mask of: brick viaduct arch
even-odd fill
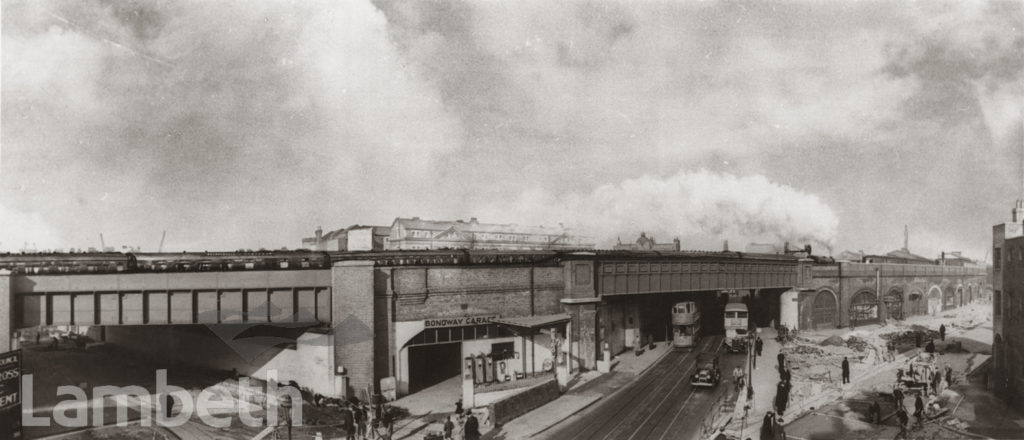
[[[931,315],[935,315],[942,311],[943,297],[942,290],[937,285],[933,285],[928,289],[927,300],[927,314]]]
[[[812,328],[834,328],[839,325],[839,299],[835,292],[827,288],[817,290],[815,294],[812,305],[812,309],[810,314],[804,314],[811,316],[811,324]]]

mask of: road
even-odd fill
[[[715,336],[702,341],[700,349],[691,351],[680,350],[671,352],[636,379],[581,413],[567,419],[541,435],[541,438],[581,440],[585,439],[602,440],[619,439],[626,440],[699,439],[703,419],[718,400],[731,386],[731,370],[745,360],[743,355],[722,354],[720,359],[723,382],[714,388],[693,387],[690,383],[690,378],[694,371],[696,354],[700,351],[719,346],[723,337]]]

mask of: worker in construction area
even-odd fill
[[[898,407],[896,413],[897,417],[899,421],[900,427],[900,434],[902,438],[906,438],[907,432],[907,424],[909,420],[908,415],[906,411],[903,407]]]
[[[924,403],[922,398],[920,394],[915,397],[915,410],[914,414],[915,418],[915,425],[919,426],[923,426]]]
[[[869,408],[869,420],[874,424],[879,424],[881,419],[881,410],[880,406],[877,401],[873,401]]]
[[[847,357],[844,357],[841,364],[842,374],[842,384],[849,384],[850,370],[850,366]]]

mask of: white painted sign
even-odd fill
[[[489,315],[485,316],[461,317],[444,318],[428,319],[424,321],[425,328],[441,328],[450,327],[469,326],[487,324],[501,316],[499,315]]]

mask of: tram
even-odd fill
[[[748,341],[748,309],[746,304],[735,302],[726,304],[725,309],[724,323],[725,331],[725,344],[731,353],[736,353],[746,352]]]
[[[695,347],[699,342],[700,338],[700,313],[696,302],[692,301],[676,303],[672,309],[673,346],[679,348]]]

